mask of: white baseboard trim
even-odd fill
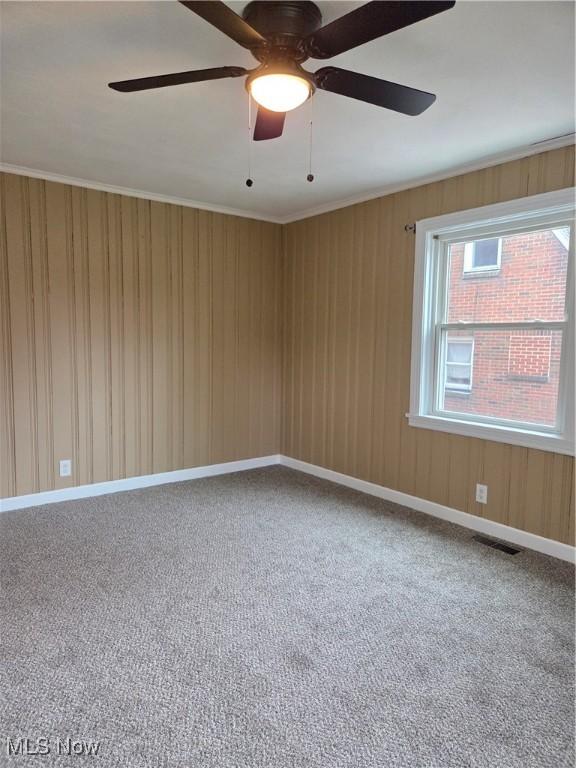
[[[279,464],[281,456],[277,455],[267,456],[166,472],[79,486],[71,487],[26,495],[0,499],[0,512],[6,512],[41,505],[101,495],[200,478],[231,473]]]
[[[116,480],[0,499],[0,513],[63,501],[79,499],[195,479],[226,474],[280,464],[416,510],[490,536],[570,562],[576,562],[576,549],[572,546],[473,515],[433,502],[283,455],[272,455],[261,457]]]
[[[572,563],[576,562],[576,549],[572,546],[464,512],[433,502],[315,465],[285,456],[280,456],[280,464],[304,472],[413,509],[462,526],[489,536],[561,559]]]

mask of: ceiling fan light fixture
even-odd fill
[[[258,104],[253,136],[254,141],[274,139],[282,135],[286,112],[296,109],[314,95],[316,88],[407,115],[419,115],[434,103],[436,95],[375,77],[331,66],[312,72],[303,69],[302,64],[309,58],[328,59],[448,10],[455,5],[456,0],[376,2],[366,2],[322,27],[322,14],[313,1],[275,0],[254,0],[246,5],[241,17],[222,0],[180,0],[181,4],[251,53],[260,65],[251,70],[236,66],[222,66],[112,82],[108,86],[119,92],[145,91],[157,88],[231,78],[245,77],[245,88]]]
[[[256,102],[266,109],[275,112],[287,112],[298,107],[308,99],[312,92],[311,83],[306,79],[297,75],[281,73],[263,74],[252,79],[249,84],[250,93]]]

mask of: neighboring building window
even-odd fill
[[[574,310],[573,306],[574,216],[574,189],[555,192],[417,222],[417,244],[415,280],[410,425],[467,435],[565,453],[574,453]],[[471,272],[488,273],[497,271],[497,280],[469,280]]]
[[[446,342],[445,383],[445,388],[457,391],[469,392],[472,387],[472,378],[473,356],[474,340],[470,338],[448,338]]]
[[[502,238],[486,238],[467,243],[464,245],[464,273],[484,273],[488,272],[493,273],[497,272],[500,268],[502,242]]]

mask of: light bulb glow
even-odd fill
[[[306,79],[295,75],[283,74],[270,74],[257,77],[250,83],[250,92],[257,103],[269,110],[276,112],[286,112],[296,108],[305,102],[310,94],[310,85]]]

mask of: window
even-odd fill
[[[447,339],[446,348],[445,375],[445,388],[458,391],[470,391],[472,386],[472,373],[474,340],[470,338],[459,338],[453,337]]]
[[[574,221],[574,190],[569,189],[417,222],[413,331],[410,425],[570,454],[574,453],[574,319],[573,315]],[[496,279],[470,280],[471,274],[489,276],[496,273]]]
[[[500,268],[500,264],[502,242],[501,238],[486,238],[464,244],[464,272],[468,274],[483,273],[495,274]]]

